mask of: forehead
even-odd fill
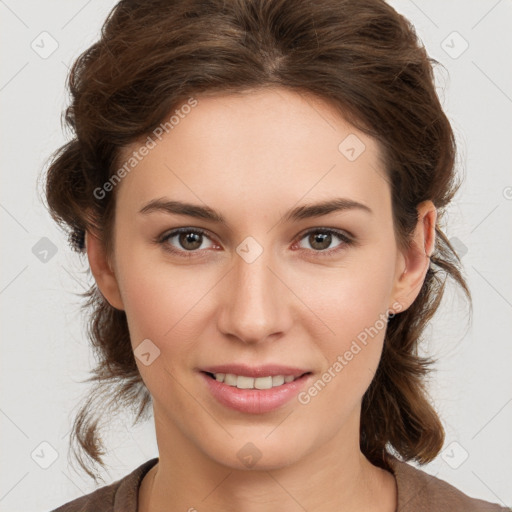
[[[120,187],[118,201],[128,200],[137,205],[163,195],[213,202],[217,210],[226,201],[237,201],[264,208],[274,205],[279,209],[285,203],[291,206],[302,198],[309,201],[343,195],[367,204],[371,203],[376,209],[389,207],[389,192],[379,146],[375,140],[355,128],[328,104],[317,97],[279,88],[232,94],[195,96],[196,106],[181,110],[175,109],[174,123],[158,138],[149,133],[155,144],[123,179]],[[127,161],[134,151],[138,151],[147,139],[143,139],[125,148],[120,157],[120,165]]]

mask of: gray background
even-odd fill
[[[68,98],[64,86],[69,65],[77,55],[96,40],[100,26],[115,1],[83,0],[26,1],[0,0],[0,48],[1,56],[0,85],[2,160],[2,185],[0,195],[0,218],[2,237],[0,288],[1,314],[1,347],[0,452],[2,456],[0,479],[0,511],[46,511],[95,489],[92,481],[68,466],[68,434],[78,402],[89,386],[78,382],[86,378],[93,360],[87,344],[76,292],[83,291],[89,281],[85,263],[68,249],[64,235],[56,228],[40,201],[36,183],[49,155],[66,140],[59,118]],[[459,168],[467,177],[447,215],[447,233],[463,255],[463,264],[474,298],[474,322],[468,321],[468,309],[460,292],[450,283],[441,310],[428,330],[424,350],[440,359],[429,387],[446,429],[446,447],[436,460],[423,468],[472,496],[512,506],[512,446],[512,346],[510,334],[512,327],[512,191],[511,154],[512,69],[509,62],[512,48],[512,2],[508,0],[394,0],[390,3],[413,22],[429,53],[446,67],[436,71],[440,96],[455,130],[459,146]],[[143,462],[158,455],[152,421],[135,429],[122,417],[115,421],[108,440],[110,471],[104,474],[106,484],[123,476]]]

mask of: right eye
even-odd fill
[[[168,232],[158,238],[158,243],[162,244],[163,248],[168,251],[179,256],[189,258],[194,257],[196,253],[200,252],[200,248],[203,244],[205,238],[210,239],[206,231],[199,228],[183,227]]]

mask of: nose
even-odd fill
[[[284,335],[291,328],[293,315],[292,310],[294,306],[294,295],[286,285],[286,276],[281,274],[271,256],[271,250],[265,250],[252,262],[236,254],[234,258],[234,266],[226,277],[223,290],[218,313],[218,328],[224,335],[237,338],[247,344],[254,344],[272,340]]]

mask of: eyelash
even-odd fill
[[[183,228],[178,228],[156,238],[155,242],[162,245],[165,250],[180,257],[189,258],[197,257],[195,256],[201,250],[188,251],[176,249],[168,243],[168,240],[182,233],[189,233],[200,234],[210,239],[210,237],[206,231],[200,228],[195,228],[185,227]],[[337,253],[347,247],[356,244],[355,240],[342,232],[331,228],[312,228],[300,235],[296,240],[299,242],[307,236],[313,233],[330,234],[334,235],[340,239],[343,243],[336,248],[318,251],[306,249],[301,249],[299,250],[311,251],[318,254],[321,257],[327,257]]]

